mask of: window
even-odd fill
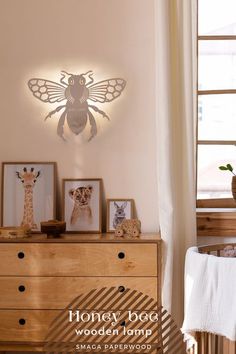
[[[220,165],[232,164],[236,171],[236,0],[198,0],[198,134],[197,138],[198,144],[198,154],[197,199],[219,199],[232,198],[231,189],[231,180],[232,176],[230,172],[225,172],[218,169]]]

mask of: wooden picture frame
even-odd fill
[[[56,215],[56,162],[2,162],[2,185],[1,208],[1,226],[5,227],[8,226],[23,226],[31,229],[32,232],[40,232],[40,222],[55,219]]]
[[[132,199],[121,198],[119,199],[107,199],[107,210],[106,227],[106,231],[109,232],[115,232],[115,228],[118,223],[125,219],[132,219],[134,216],[134,200]]]
[[[101,195],[101,191],[102,179],[98,178],[82,178],[78,179],[63,179],[63,184],[62,189],[63,193],[63,219],[66,223],[66,233],[101,233],[102,229],[102,218]]]

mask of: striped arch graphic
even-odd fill
[[[57,317],[51,324],[47,335],[45,341],[44,351],[48,354],[87,353],[136,353],[181,354],[186,353],[182,333],[166,310],[161,306],[152,298],[134,289],[113,287],[109,288],[104,287],[99,289],[93,289],[87,293],[78,295]]]

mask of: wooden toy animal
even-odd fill
[[[136,219],[125,219],[118,225],[117,226],[115,232],[115,236],[121,237],[126,235],[132,237],[137,237],[140,235],[141,231],[141,224],[140,220]]]

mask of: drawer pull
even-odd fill
[[[19,324],[21,325],[25,325],[26,321],[26,320],[22,318],[20,319],[19,320]]]
[[[18,288],[18,289],[20,292],[24,292],[25,290],[25,286],[24,285],[20,285]]]
[[[25,256],[24,252],[19,252],[18,254],[18,258],[21,259],[23,259]]]
[[[118,254],[118,258],[122,259],[125,258],[125,253],[123,252],[119,252]]]
[[[125,291],[125,287],[123,286],[119,286],[119,289],[118,287],[119,292],[124,292]]]

